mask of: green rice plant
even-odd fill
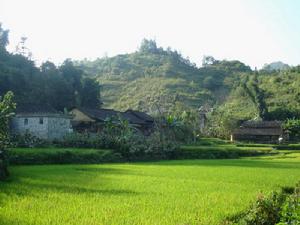
[[[266,195],[272,191],[279,191],[282,186],[293,186],[300,178],[300,152],[293,152],[293,158],[277,158],[273,156],[263,157],[221,160],[181,160],[135,163],[122,163],[95,165],[52,165],[14,166],[10,167],[11,176],[7,182],[0,182],[0,225],[105,225],[110,224],[151,225],[155,224],[164,225],[182,224],[195,225],[217,225],[230,215],[234,215],[246,209],[259,193]]]

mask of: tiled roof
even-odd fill
[[[153,123],[154,121],[153,117],[152,117],[149,115],[143,112],[132,110],[127,110],[125,113],[134,115],[136,117],[143,121]]]
[[[281,128],[282,122],[278,121],[257,121],[249,120],[251,121],[246,121],[241,124],[241,127],[256,128]]]
[[[282,133],[282,129],[270,128],[239,128],[235,130],[234,133],[236,135],[269,135],[273,136],[274,135],[281,135]]]
[[[101,121],[105,121],[107,118],[116,117],[120,116],[123,119],[127,120],[132,124],[136,124],[143,125],[154,122],[153,118],[145,113],[131,110],[128,110],[125,112],[116,111],[111,109],[102,109],[104,108],[95,109],[80,107],[76,108],[91,118],[95,120]]]
[[[240,127],[234,130],[233,134],[238,135],[281,135],[283,132],[283,130],[281,126],[281,122],[279,121],[247,121],[243,123],[242,123]]]

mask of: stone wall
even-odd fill
[[[11,128],[12,133],[15,134],[19,134],[23,135],[27,132],[39,138],[48,140],[59,139],[63,138],[66,134],[71,132],[71,124],[70,119],[66,117],[54,116],[17,116],[12,119]],[[44,121],[41,124],[40,120]],[[27,122],[24,121],[27,120]]]
[[[14,117],[12,120],[12,133],[16,134],[20,134],[22,135],[26,133],[27,132],[39,138],[44,139],[48,139],[48,117],[31,117],[27,116],[29,117]],[[43,121],[43,123],[41,125],[40,120],[41,118]],[[28,123],[25,122],[26,118],[28,122]]]

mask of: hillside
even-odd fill
[[[213,105],[217,103],[222,103],[230,92],[231,86],[224,83],[224,79],[237,72],[251,72],[250,68],[246,66],[238,61],[221,61],[212,66],[208,60],[206,67],[198,68],[187,59],[183,58],[177,51],[173,51],[169,48],[166,50],[157,47],[154,41],[144,40],[139,50],[130,54],[120,55],[109,58],[101,58],[94,61],[86,61],[75,62],[88,76],[92,76],[97,78],[101,85],[101,97],[105,107],[123,110],[130,108],[151,112],[155,112],[158,108],[165,111],[174,110],[174,106],[180,109],[195,109],[204,104],[208,104]]]
[[[268,70],[264,68],[260,71],[252,71],[251,68],[239,61],[217,60],[209,56],[203,58],[203,67],[198,67],[176,51],[170,48],[164,49],[157,46],[155,41],[149,40],[144,40],[137,52],[109,57],[99,58],[93,61],[73,61],[67,60],[59,67],[50,62],[45,62],[38,68],[28,57],[21,54],[9,53],[6,49],[7,42],[2,45],[0,49],[0,96],[10,90],[14,92],[17,104],[46,104],[62,111],[75,105],[94,107],[99,107],[99,83],[100,87],[101,100],[104,108],[113,108],[119,110],[125,110],[129,108],[145,111],[155,115],[158,111],[173,114],[180,113],[186,110],[194,110],[205,104],[214,108],[213,118],[219,117],[216,124],[219,126],[227,121],[251,119],[260,117],[259,112],[260,105],[264,105],[265,119],[271,119],[284,120],[288,118],[300,118],[300,67],[290,67],[283,70]]]

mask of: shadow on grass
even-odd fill
[[[113,180],[113,182],[109,179],[105,177],[101,177],[101,175],[114,174],[127,174],[126,170],[110,168],[81,167],[68,168],[65,174],[61,171],[66,167],[60,167],[62,168],[56,167],[56,170],[50,170],[51,173],[43,173],[43,171],[32,171],[24,173],[19,172],[11,177],[5,182],[0,182],[0,193],[8,195],[27,196],[40,197],[42,193],[57,193],[76,194],[80,195],[84,194],[117,195],[136,195],[142,193],[129,190],[121,189],[114,189],[113,186],[106,190],[99,182],[97,185],[99,188],[93,188],[87,187],[83,184],[91,179],[99,179],[103,182],[108,182],[113,183],[117,181]],[[86,174],[81,174],[81,172],[93,172],[87,177]],[[63,176],[67,177],[62,181]],[[93,176],[93,173],[98,176]],[[34,174],[39,173],[38,176]]]

